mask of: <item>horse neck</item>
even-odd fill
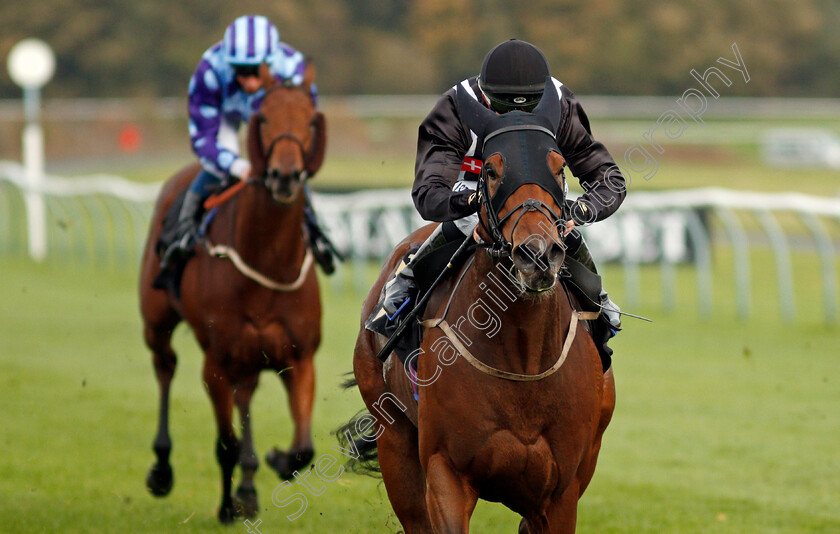
[[[472,333],[473,340],[481,350],[480,359],[490,365],[525,374],[536,374],[554,363],[560,353],[569,326],[571,311],[566,295],[559,283],[549,292],[535,296],[525,292],[513,280],[513,276],[508,269],[511,261],[493,262],[485,252],[479,250],[467,281],[469,297],[462,311],[468,325],[463,329]],[[491,320],[499,322],[494,335],[492,325],[480,331],[479,327]]]
[[[302,226],[304,205],[303,190],[292,204],[282,204],[273,200],[268,190],[261,186],[256,185],[245,188],[238,197],[234,216],[233,245],[246,262],[257,270],[269,276],[273,275],[281,279],[286,271],[294,271],[300,267],[305,250]]]

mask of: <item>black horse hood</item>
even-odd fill
[[[458,92],[458,102],[459,114],[467,126],[477,135],[482,147],[481,153],[484,160],[497,153],[503,156],[505,172],[495,194],[491,200],[492,207],[498,212],[510,196],[521,186],[527,184],[537,184],[552,196],[559,207],[563,206],[565,194],[562,187],[557,181],[548,164],[549,152],[559,152],[555,136],[560,118],[560,102],[553,82],[548,78],[542,99],[533,112],[512,111],[501,115],[496,114],[483,106],[459,87]]]

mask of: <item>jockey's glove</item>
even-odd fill
[[[468,205],[472,212],[478,212],[480,208],[481,204],[481,195],[480,191],[475,191],[468,197]]]
[[[574,222],[576,226],[581,226],[595,221],[596,214],[589,203],[580,198],[573,201],[567,200],[566,205],[569,215]]]

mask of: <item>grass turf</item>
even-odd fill
[[[625,330],[613,341],[618,401],[592,484],[579,505],[579,532],[837,532],[840,528],[840,414],[840,361],[836,358],[840,329],[822,325],[814,280],[818,269],[815,258],[802,254],[796,262],[799,319],[786,324],[779,319],[771,271],[761,270],[761,254],[753,263],[753,318],[747,323],[734,318],[730,255],[717,254],[715,314],[706,320],[696,316],[694,274],[686,269],[677,270],[677,297],[672,310],[662,310],[659,304],[659,273],[653,268],[641,271],[642,299],[634,311],[654,317],[653,325],[625,319]],[[167,499],[155,499],[145,490],[144,477],[153,459],[151,448],[156,422],[157,389],[148,355],[141,341],[134,275],[0,258],[0,290],[5,297],[0,308],[0,371],[3,454],[0,458],[0,515],[5,532],[232,532],[216,523],[220,476],[214,455],[215,425],[200,379],[201,358],[187,329],[177,330],[175,343],[180,359],[172,394],[171,417],[175,487]],[[270,497],[280,480],[263,465],[256,475],[261,507],[261,532],[397,532],[399,528],[380,482],[346,473],[317,496],[309,496],[307,512],[291,523],[284,516],[294,510],[274,507]],[[335,442],[330,432],[363,405],[356,391],[340,391],[341,374],[349,370],[362,296],[325,282],[325,340],[317,356],[318,383],[314,424],[316,455],[326,454]],[[284,391],[271,374],[263,374],[252,412],[258,454],[275,445],[285,448],[292,438]],[[519,518],[499,505],[480,502],[472,524],[474,532],[515,532]],[[621,271],[607,267],[604,276],[618,303],[622,302]],[[244,524],[236,523],[233,531],[246,532]]]

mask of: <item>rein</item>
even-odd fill
[[[312,159],[312,154],[308,152],[299,137],[291,133],[283,133],[272,139],[267,148],[263,143],[260,135],[260,145],[266,161],[269,160],[274,149],[280,141],[288,139],[295,143],[300,151],[303,162],[303,169],[299,172],[300,179],[305,180],[309,177],[309,165]],[[286,85],[278,85],[267,90],[263,99],[264,99],[272,92],[280,89],[286,87]],[[317,119],[317,113],[310,121],[310,127],[315,126]],[[258,115],[261,124],[265,122],[265,116],[261,111]]]
[[[252,178],[247,180],[242,180],[238,181],[234,184],[220,193],[212,195],[204,202],[204,210],[210,210],[223,204],[241,191],[245,186],[256,183]]]

